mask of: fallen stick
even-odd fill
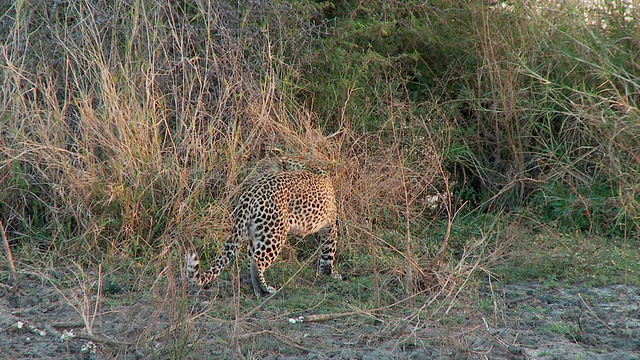
[[[77,327],[81,328],[85,326],[84,322],[59,322],[57,323],[52,323],[51,326],[56,329],[79,328]]]
[[[300,316],[297,318],[293,318],[289,321],[293,323],[296,322],[301,322],[305,323],[316,322],[322,322],[334,320],[345,317],[356,315],[362,315],[371,317],[379,321],[383,321],[373,315],[365,312],[359,311],[354,312],[339,313],[323,314],[315,314]]]

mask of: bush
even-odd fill
[[[451,220],[458,207],[466,212],[528,209],[543,217],[543,225],[562,215],[566,226],[587,232],[626,236],[638,234],[639,129],[637,59],[637,10],[623,1],[601,9],[581,4],[434,1],[403,2],[302,2],[240,3],[164,2],[119,3],[100,1],[60,4],[20,2],[2,5],[2,87],[0,177],[4,191],[0,196],[0,217],[13,244],[34,241],[41,247],[74,254],[84,250],[121,250],[136,257],[157,248],[182,248],[198,238],[222,238],[228,229],[228,210],[245,176],[258,160],[279,149],[331,164],[340,194],[341,218],[352,233],[345,241],[346,249],[367,249],[371,245],[360,237],[364,216],[375,220],[374,226],[406,233],[392,243],[411,254],[412,241],[424,252],[429,246],[416,239],[438,214]]]
[[[586,221],[592,225],[580,229],[607,229],[621,217],[628,234],[637,232],[638,189],[632,178],[640,169],[634,149],[638,148],[638,79],[634,74],[637,34],[637,10],[626,3],[600,8],[579,4],[547,2],[509,4],[501,1],[494,4],[447,2],[430,3],[411,2],[389,5],[374,2],[353,4],[336,18],[336,35],[323,39],[323,48],[312,81],[316,110],[339,123],[349,123],[368,132],[385,131],[389,124],[389,108],[395,107],[402,116],[396,123],[419,130],[414,137],[430,136],[429,142],[437,151],[445,167],[457,183],[455,190],[461,204],[468,201],[485,209],[514,209],[532,205],[544,213],[548,209],[540,194],[558,186],[566,189],[564,202],[570,203],[572,197],[595,197],[583,203],[587,213],[602,204],[618,210]],[[409,154],[415,151],[407,144],[402,144]],[[606,188],[605,192],[584,190]]]

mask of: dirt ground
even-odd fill
[[[300,322],[298,318],[275,318],[256,313],[256,322],[247,321],[244,329],[235,328],[232,321],[215,321],[205,317],[181,316],[192,320],[187,325],[162,311],[156,299],[163,294],[118,294],[121,289],[111,289],[100,305],[99,316],[82,318],[83,309],[94,310],[92,300],[79,289],[63,289],[26,275],[17,291],[5,284],[0,284],[0,359],[61,359],[232,358],[238,354],[234,349],[240,349],[245,356],[252,358],[285,359],[415,359],[441,358],[450,359],[640,359],[640,289],[622,285],[603,287],[565,286],[549,287],[535,282],[515,284],[485,286],[479,294],[486,304],[472,314],[457,314],[470,320],[463,328],[455,330],[438,328],[427,321],[417,320],[400,328],[382,331],[379,323],[369,320],[343,319],[310,323]],[[172,306],[176,315],[188,300],[173,302],[165,299],[161,306]],[[238,335],[235,343],[228,342],[230,331]],[[268,323],[278,324],[270,329],[263,328]],[[86,330],[89,326],[92,330],[90,335]],[[97,311],[83,311],[89,314]]]

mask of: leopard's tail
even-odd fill
[[[201,286],[206,284],[217,278],[223,269],[229,264],[232,259],[236,259],[238,254],[239,244],[233,238],[225,243],[225,249],[217,258],[213,260],[210,268],[205,271],[201,271],[200,266],[200,262],[198,254],[194,252],[188,255],[186,259],[187,269],[187,276],[189,280]]]

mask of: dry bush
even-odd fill
[[[104,262],[111,272],[136,271],[135,285],[148,291],[157,303],[149,319],[160,319],[163,312],[170,313],[173,337],[189,331],[183,291],[177,280],[186,246],[207,244],[215,249],[229,235],[231,206],[245,179],[262,159],[284,152],[329,165],[338,190],[341,230],[340,258],[351,275],[374,274],[375,311],[398,307],[408,311],[400,318],[393,311],[380,315],[399,327],[433,310],[430,321],[445,317],[475,273],[491,273],[484,266],[498,262],[519,233],[492,236],[488,230],[500,231],[500,223],[483,222],[488,231],[464,238],[451,229],[465,203],[463,196],[452,192],[476,185],[480,203],[508,209],[523,202],[538,184],[562,180],[570,184],[588,181],[601,173],[618,180],[620,198],[611,200],[637,215],[637,105],[637,78],[613,66],[591,76],[596,61],[588,56],[574,71],[567,60],[554,68],[541,53],[561,27],[547,16],[504,11],[500,22],[494,21],[495,10],[483,4],[458,9],[458,1],[444,3],[461,14],[465,24],[446,33],[452,43],[439,48],[437,34],[387,19],[336,41],[332,50],[323,40],[332,36],[327,4],[274,2],[179,1],[131,3],[97,1],[1,4],[0,87],[0,185],[0,219],[13,248],[39,249],[46,260],[33,262],[44,267],[77,258],[79,270]],[[396,3],[393,15],[405,19],[428,16],[434,27],[454,26],[449,14],[421,1],[416,7]],[[336,86],[329,86],[334,78],[310,85],[319,62],[335,68]],[[615,84],[605,90],[569,88],[558,71],[573,79],[585,77],[585,84]],[[462,244],[460,257],[444,256],[451,238]],[[448,50],[469,53],[468,59],[437,58]],[[388,38],[392,28],[416,42]],[[565,53],[550,54],[566,60],[578,46],[573,42]],[[436,50],[432,59],[419,52],[421,48]],[[568,158],[560,152],[559,143],[571,148]],[[369,47],[363,45],[371,34],[377,36]],[[344,62],[335,54],[351,50]],[[618,119],[600,127],[601,118]],[[368,11],[358,6],[352,18]],[[449,66],[443,74],[435,71],[444,64]],[[444,227],[440,232],[428,230],[433,225]],[[427,80],[428,69],[438,74]]]
[[[145,6],[86,1],[50,8],[50,4],[41,3],[32,8],[19,4],[8,9],[4,17],[9,24],[6,43],[3,47],[3,115],[7,124],[3,131],[3,181],[16,193],[6,193],[4,218],[9,233],[29,235],[41,231],[45,247],[73,238],[72,245],[130,247],[139,242],[148,247],[166,238],[162,234],[200,211],[202,200],[222,197],[221,205],[227,205],[224,194],[235,188],[247,162],[264,156],[269,148],[276,145],[295,152],[332,151],[308,114],[287,105],[292,101],[279,88],[284,65],[269,52],[277,48],[258,24],[283,30],[289,23],[278,24],[279,18],[265,25],[258,22],[264,14],[278,13],[285,18],[288,14],[258,7],[247,9],[245,18],[227,4],[150,3]],[[30,215],[34,208],[42,212]]]
[[[18,239],[38,239],[41,247],[58,250],[60,255],[77,254],[87,250],[114,251],[140,255],[150,248],[180,247],[194,237],[213,238],[227,230],[228,210],[242,179],[259,159],[269,155],[274,148],[332,165],[340,193],[342,216],[348,226],[361,227],[363,216],[387,222],[409,215],[408,221],[420,222],[431,196],[445,189],[436,189],[434,183],[442,184],[443,173],[434,140],[428,137],[426,118],[416,116],[391,89],[371,100],[370,108],[388,104],[378,114],[386,120],[379,132],[370,134],[354,128],[345,117],[332,134],[321,128],[326,122],[297,102],[295,82],[311,44],[326,28],[316,8],[249,4],[239,11],[225,2],[130,5],[95,1],[54,6],[44,3],[9,6],[4,17],[7,41],[3,47],[3,118],[7,119],[2,138],[3,181],[10,190],[3,195],[3,219],[14,244]],[[364,245],[353,239],[356,248]]]
[[[639,161],[632,148],[637,148],[640,135],[632,125],[638,118],[637,100],[640,88],[631,63],[637,51],[625,41],[632,39],[638,11],[624,1],[615,6],[567,1],[523,3],[518,6],[499,4],[489,7],[471,7],[467,17],[472,31],[469,41],[473,46],[472,58],[478,62],[473,73],[463,78],[463,90],[456,98],[462,110],[454,125],[456,129],[473,128],[473,133],[463,135],[455,152],[459,172],[479,182],[479,191],[493,208],[509,209],[524,205],[546,212],[557,199],[566,217],[574,219],[573,213],[587,213],[587,224],[571,224],[583,231],[629,236],[637,230],[637,223],[631,220],[636,212],[629,198],[637,198],[637,187],[628,181],[628,175],[637,172]],[[572,198],[580,198],[575,205],[570,205]],[[503,17],[495,22],[496,13]]]

